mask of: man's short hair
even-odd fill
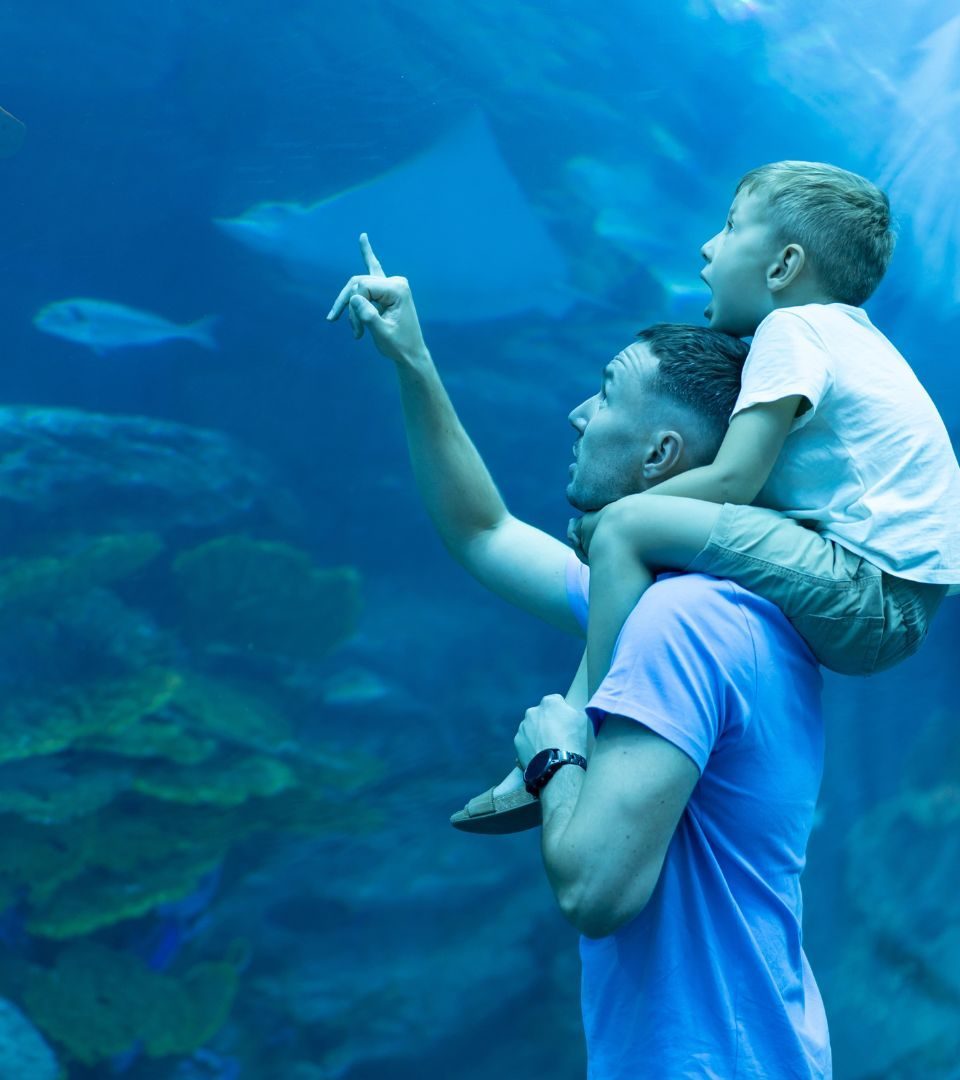
[[[749,350],[747,345],[738,338],[703,327],[664,323],[653,325],[637,333],[638,340],[648,346],[658,363],[651,390],[655,393],[669,397],[692,410],[702,421],[704,434],[713,447],[714,455],[725,435],[733,409],[740,392],[742,368]]]
[[[787,160],[764,165],[744,174],[736,191],[754,192],[766,198],[779,241],[784,244],[795,243],[802,246],[821,284],[834,301],[859,306],[876,290],[888,267],[896,242],[888,196],[870,181],[859,175],[829,164]]]

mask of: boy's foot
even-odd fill
[[[522,831],[539,826],[542,822],[541,802],[526,791],[520,770],[515,768],[503,782],[470,800],[464,808],[451,816],[450,821],[454,827],[467,832],[494,834],[502,834]]]

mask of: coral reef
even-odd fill
[[[904,1080],[917,1076],[947,1076],[960,1058],[960,1032],[956,1020],[960,1002],[960,920],[954,900],[956,882],[960,879],[960,787],[942,785],[925,790],[907,790],[873,808],[852,827],[847,842],[847,893],[858,917],[858,930],[847,939],[837,964],[825,981],[824,992],[832,1028],[842,1033],[835,1047],[838,1070],[855,1068],[857,1076]]]
[[[189,1053],[204,1044],[221,1026],[229,1012],[236,991],[237,973],[231,964],[211,963],[196,965],[177,978],[153,972],[133,955],[92,942],[83,942],[63,950],[52,969],[33,968],[28,974],[24,995],[25,1007],[39,1028],[78,1061],[89,1066],[123,1052],[139,1042],[148,1056],[157,1057]]]
[[[319,660],[354,630],[359,609],[358,576],[352,569],[317,570],[306,554],[286,544],[258,541],[239,536],[223,537],[177,556],[173,569],[184,611],[184,629],[196,641],[226,645],[239,649]]]
[[[220,436],[169,424],[51,410],[0,410],[0,505],[18,527],[0,529],[0,809],[0,948],[8,950],[0,1022],[2,1061],[37,1061],[15,1075],[53,1080],[61,1069],[31,1022],[62,1052],[64,1063],[128,1071],[141,1058],[192,1055],[223,1027],[232,1005],[248,949],[227,963],[204,946],[204,918],[225,879],[236,889],[269,847],[250,838],[285,834],[346,836],[377,828],[380,819],[360,803],[344,811],[343,798],[378,779],[380,763],[341,747],[331,755],[316,738],[304,744],[297,723],[309,701],[283,673],[293,665],[312,672],[357,626],[359,579],[352,569],[320,570],[307,553],[284,542],[224,534],[219,526],[280,520],[263,465]],[[236,867],[223,871],[242,847]]]
[[[56,753],[86,737],[108,736],[119,733],[135,724],[143,717],[158,710],[170,700],[179,680],[176,673],[159,669],[148,669],[127,677],[103,679],[81,686],[51,687],[47,695],[24,695],[6,700],[0,707],[0,762],[9,761]]]
[[[279,527],[296,512],[264,461],[223,434],[143,417],[108,416],[74,409],[0,407],[0,542],[6,550],[18,550],[29,537],[64,534],[72,521],[88,533],[156,531],[165,535],[178,529],[201,529],[227,532],[240,521],[262,520]]]
[[[152,560],[164,549],[163,541],[155,533],[131,533],[80,538],[61,553],[27,557],[10,557],[0,560],[0,603],[6,615],[25,611],[45,611],[60,605],[73,594],[121,580],[135,573]]]

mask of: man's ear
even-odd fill
[[[650,482],[664,479],[675,470],[682,456],[684,448],[684,439],[677,431],[668,430],[657,433],[643,466],[644,478]]]
[[[766,283],[771,292],[780,291],[795,281],[805,265],[805,251],[799,244],[790,244],[781,251],[776,260],[769,265],[766,274]]]

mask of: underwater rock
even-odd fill
[[[82,523],[84,531],[131,532],[145,529],[165,534],[176,529],[222,529],[258,518],[270,521],[289,520],[291,505],[264,460],[223,434],[145,417],[111,416],[68,409],[11,406],[0,409],[0,547],[15,551],[28,535],[68,531],[72,522]]]
[[[92,1065],[124,1053],[139,1041],[149,1057],[191,1054],[215,1035],[229,1015],[236,989],[237,973],[231,964],[207,963],[196,965],[179,978],[153,972],[134,956],[93,942],[85,942],[65,948],[52,968],[33,967],[27,975],[23,1004],[41,1031],[83,1065]]]
[[[353,568],[317,569],[308,554],[287,544],[254,540],[241,536],[227,536],[182,553],[174,562],[173,571],[181,602],[184,632],[194,643],[218,643],[240,651],[282,655],[298,658],[321,659],[354,631],[359,613],[359,576]]]
[[[937,997],[948,987],[960,1006],[960,915],[955,900],[957,883],[960,879],[960,786],[944,785],[925,791],[908,791],[877,806],[852,827],[848,840],[847,887],[852,901],[859,910],[863,925],[879,939],[891,943],[913,975],[917,989]]]
[[[936,982],[893,943],[880,941],[859,928],[846,936],[837,963],[818,974],[828,1015],[836,1076],[857,1080],[911,1080],[918,1078],[954,1077],[960,1056],[960,1027],[956,1024],[960,999],[952,989]]]
[[[960,915],[955,904],[956,884],[960,877],[960,786],[944,785],[926,791],[909,790],[876,806],[858,821],[848,834],[846,887],[860,919],[855,933],[846,938],[839,961],[822,979],[834,1044],[834,1056],[839,1076],[909,1080],[916,1076],[947,1076],[960,1058],[960,1027],[956,1024],[960,1002]]]
[[[62,1074],[54,1053],[34,1026],[13,1003],[5,999],[0,999],[0,1076],[14,1080],[59,1080]]]
[[[488,904],[465,935],[462,922],[424,921],[422,914],[405,913],[401,918],[343,920],[334,935],[300,940],[299,957],[284,954],[281,973],[252,979],[252,991],[269,999],[269,1012],[277,1008],[309,1031],[322,1031],[324,1048],[315,1059],[321,1077],[347,1076],[352,1069],[414,1054],[424,1058],[442,1042],[462,1031],[466,1017],[472,1029],[514,1003],[519,1004],[534,988],[541,975],[530,930],[539,905],[528,888]]]

